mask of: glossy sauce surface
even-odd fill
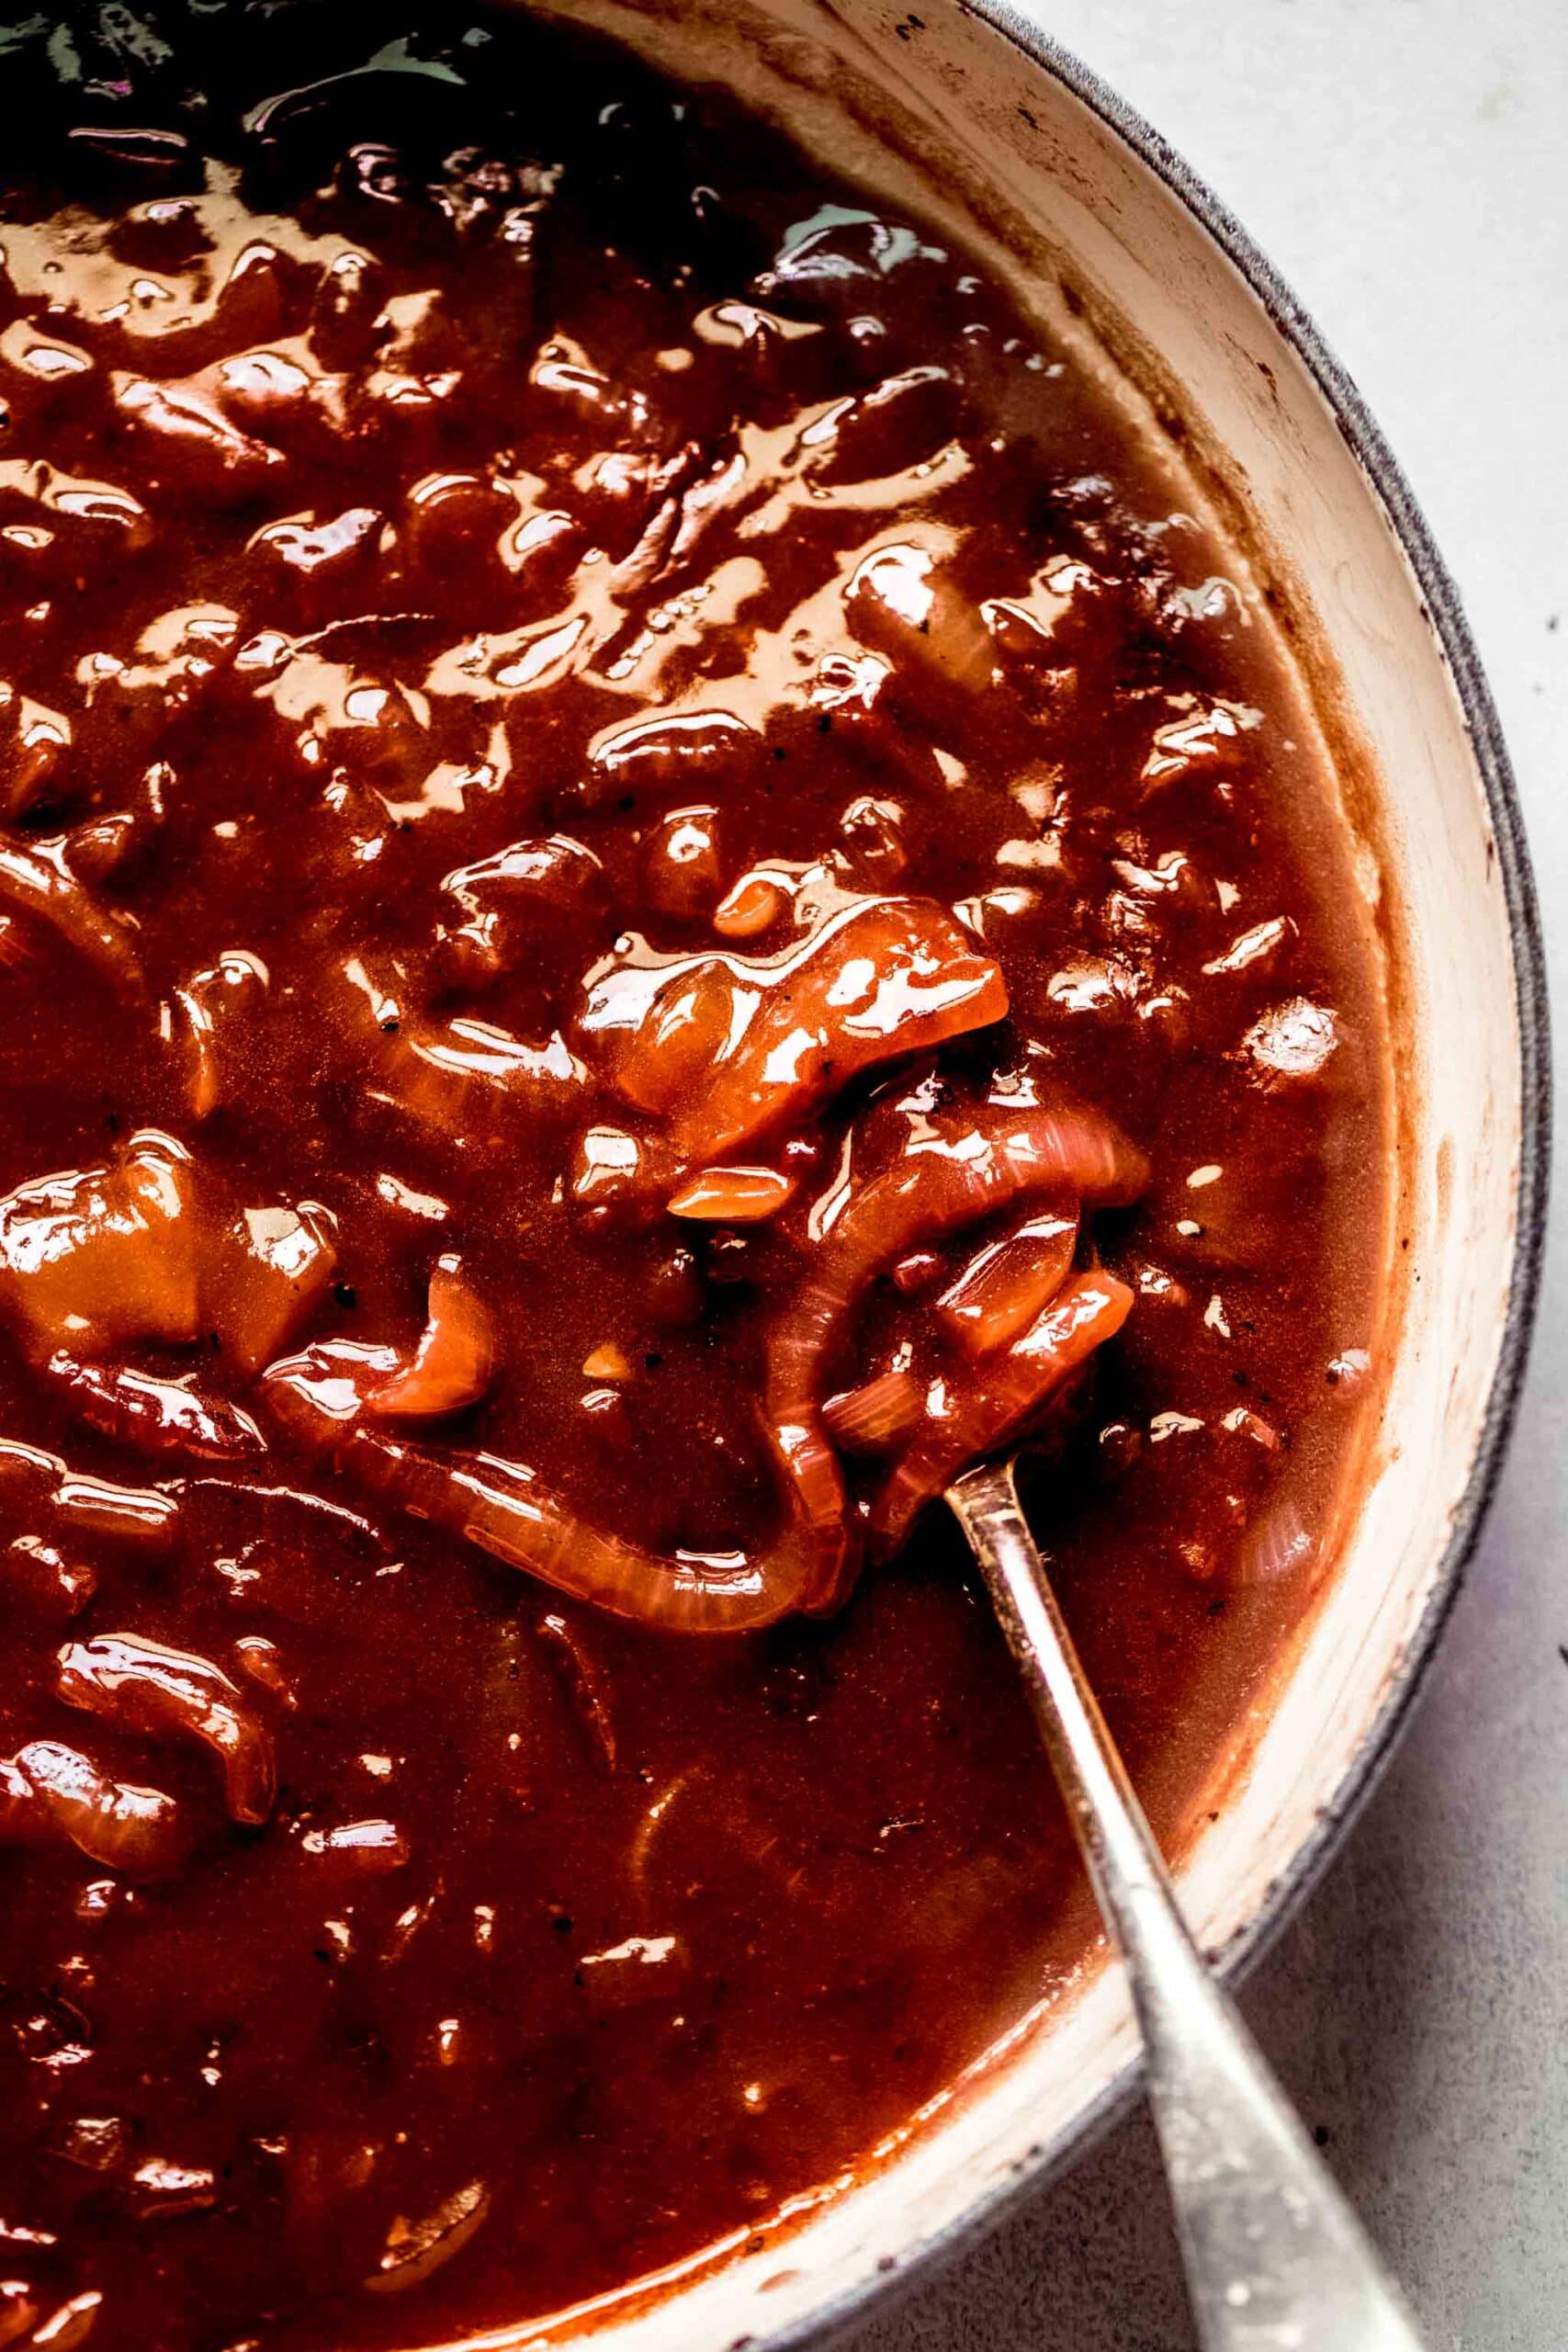
[[[1177,1828],[1321,1584],[1375,1340],[1386,1184],[1385,1026],[1365,900],[1261,611],[1078,360],[1022,324],[964,255],[828,179],[759,124],[511,17],[400,19],[372,62],[339,11],[213,9],[19,36],[0,92],[0,2340],[147,2348],[429,2345],[605,2292],[717,2241],[745,2244],[865,2161],[1084,1958],[1088,1909],[1029,1722],[937,1494],[975,1453],[1035,1432],[1039,1520],[1089,1670],[1159,1822]]]

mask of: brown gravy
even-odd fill
[[[1090,1931],[1066,1829],[996,1633],[934,1495],[968,1453],[1038,1429],[1037,1517],[1089,1670],[1159,1823],[1176,1827],[1332,1566],[1323,1540],[1371,1346],[1386,1182],[1383,1012],[1348,855],[1251,595],[1073,359],[1025,327],[964,254],[831,179],[727,104],[511,17],[392,12],[367,46],[348,10],[143,10],[141,31],[25,33],[5,59],[0,204],[0,1579],[6,1625],[0,1778],[0,2339],[190,2351],[426,2344],[570,2303],[739,2233],[860,2163],[1081,1960]]]

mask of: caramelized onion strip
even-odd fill
[[[394,973],[374,973],[356,956],[344,966],[344,977],[372,1016],[368,1029],[355,1024],[366,1060],[378,1081],[378,1095],[417,1125],[445,1136],[467,1130],[489,1131],[500,1099],[506,1098],[524,1129],[548,1130],[581,1114],[589,1097],[588,1071],[557,1030],[541,1045],[533,1045],[493,1024],[463,1015],[446,1022],[411,1010]]]
[[[942,1494],[964,1467],[1001,1446],[1024,1429],[1092,1353],[1120,1329],[1133,1304],[1134,1293],[1112,1275],[1096,1271],[1077,1275],[1012,1347],[982,1362],[942,1418],[929,1419],[894,1469],[873,1507],[868,1540],[875,1556],[887,1556],[904,1542],[920,1509]]]
[[[122,1784],[104,1773],[78,1750],[53,1741],[31,1741],[0,1765],[0,1839],[24,1842],[62,1836],[94,1861],[140,1879],[173,1875],[182,1867],[189,1846],[174,1800],[160,1791]]]
[[[234,1821],[256,1826],[267,1819],[275,1801],[276,1780],[272,1736],[232,1679],[209,1659],[123,1632],[67,1644],[60,1650],[57,1694],[65,1703],[92,1713],[118,1729],[152,1737],[190,1736],[209,1747],[222,1768],[227,1808]]]
[[[468,1453],[406,1443],[364,1430],[352,1434],[338,1457],[342,1470],[375,1493],[577,1600],[664,1632],[705,1634],[739,1634],[767,1626],[798,1608],[819,1575],[822,1539],[798,1510],[792,1511],[775,1543],[762,1554],[719,1560],[682,1554],[667,1558],[592,1527],[526,1465],[482,1453]]]
[[[1030,1216],[1013,1232],[986,1247],[966,1265],[936,1301],[936,1313],[968,1356],[981,1357],[1016,1339],[1057,1293],[1071,1269],[1078,1230],[1078,1217],[1045,1212]]]
[[[177,1453],[206,1461],[243,1461],[265,1453],[265,1441],[251,1417],[223,1397],[204,1397],[181,1383],[138,1371],[84,1363],[58,1350],[47,1362],[46,1372],[63,1389],[82,1419],[109,1437],[152,1454]]]
[[[202,1228],[192,1166],[181,1147],[155,1130],[138,1133],[111,1166],[62,1170],[23,1184],[0,1201],[0,1303],[17,1318],[31,1354],[63,1347],[76,1357],[94,1357],[129,1344],[189,1345],[199,1333],[199,1255]]]
[[[17,1441],[0,1439],[0,1498],[12,1493],[41,1504],[63,1530],[151,1548],[164,1548],[173,1538],[178,1523],[178,1501],[164,1489],[135,1487],[73,1470],[61,1457]]]
[[[890,1452],[898,1439],[908,1434],[923,1418],[924,1403],[919,1384],[908,1371],[896,1369],[884,1372],[857,1388],[830,1398],[824,1408],[824,1418],[836,1443],[846,1452],[874,1453]]]
[[[262,1387],[269,1409],[298,1437],[329,1453],[352,1482],[579,1600],[662,1630],[706,1634],[754,1631],[798,1610],[827,1611],[841,1600],[856,1566],[843,1481],[820,1411],[823,1361],[868,1281],[919,1241],[953,1232],[1021,1197],[1068,1192],[1089,1200],[1130,1199],[1145,1181],[1140,1158],[1112,1128],[1081,1112],[994,1106],[934,1123],[893,1168],[854,1195],[819,1251],[813,1276],[773,1327],[761,1416],[785,1496],[782,1527],[772,1544],[754,1555],[664,1556],[594,1527],[527,1464],[490,1454],[411,1443],[363,1425],[381,1398],[385,1351],[345,1341],[326,1342],[272,1366]],[[998,1396],[1033,1377],[1043,1323],[1016,1346],[1021,1363],[992,1384]],[[1054,1361],[1047,1387],[1066,1374]]]
[[[712,1166],[809,1114],[858,1073],[1000,1021],[1009,1008],[1000,967],[980,954],[947,911],[928,899],[851,899],[826,915],[803,939],[774,955],[654,956],[639,940],[592,971],[579,1027],[613,1088],[632,1106],[664,1121],[674,1150],[692,1166]]]
[[[92,964],[116,990],[140,1005],[149,994],[141,963],[125,925],[103,909],[67,867],[62,854],[51,843],[29,849],[9,842],[0,843],[0,900],[51,925],[64,942]]]
[[[457,1256],[447,1254],[438,1259],[429,1279],[426,1326],[412,1359],[367,1396],[363,1410],[376,1419],[424,1418],[446,1415],[477,1402],[490,1386],[495,1368],[496,1339],[493,1318],[461,1268]]]
[[[815,1524],[843,1523],[843,1485],[818,1406],[825,1360],[869,1283],[918,1245],[944,1238],[1021,1199],[1067,1194],[1097,1205],[1135,1199],[1147,1179],[1143,1157],[1109,1122],[1081,1111],[1035,1105],[1012,1110],[990,1106],[935,1121],[890,1169],[852,1195],[819,1252],[813,1272],[773,1327],[769,1341],[764,1409],[770,1429]],[[829,1611],[843,1598],[840,1578],[850,1566],[846,1545],[840,1547],[834,1578],[815,1590],[805,1604],[810,1611]]]
[[[810,1512],[794,1486],[788,1459],[781,1464],[789,1490],[784,1523],[774,1543],[758,1556],[661,1555],[597,1529],[525,1464],[489,1454],[408,1442],[361,1425],[381,1396],[378,1365],[391,1351],[329,1340],[272,1366],[261,1391],[269,1411],[299,1440],[329,1452],[341,1473],[364,1490],[463,1539],[573,1598],[664,1631],[712,1634],[747,1632],[790,1614],[824,1577],[836,1580],[847,1538],[841,1513]]]

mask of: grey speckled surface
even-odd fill
[[[1362,388],[1405,466],[1466,601],[1510,738],[1544,903],[1555,1005],[1568,1021],[1568,8],[1552,0],[1034,0],[1041,20],[1153,119],[1238,213],[1295,287]],[[1568,2343],[1568,1261],[1559,1217],[1529,1385],[1505,1482],[1421,1713],[1345,1853],[1245,1992],[1249,2019],[1408,2286],[1434,2352],[1556,2352]],[[1193,2345],[1150,2127],[1141,2112],[964,2261],[849,2339],[852,2352],[1188,2352]]]

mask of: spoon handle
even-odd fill
[[[1228,1997],[1205,1965],[1181,1917],[1164,1864],[1077,1657],[1019,1503],[1010,1462],[984,1464],[957,1480],[947,1496],[970,1542],[1028,1691],[1105,1917],[1122,1951],[1146,2051],[1149,2098],[1166,2165],[1199,2336],[1206,2352],[1420,2352],[1419,2340],[1398,2292]]]

